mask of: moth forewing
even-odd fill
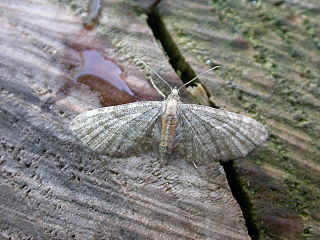
[[[137,154],[142,152],[142,147],[146,150],[154,150],[152,143],[157,142],[156,135],[154,129],[158,123],[158,119],[161,114],[162,106],[163,102],[157,101],[146,101],[144,102],[138,102],[115,106],[96,109],[82,113],[71,122],[70,127],[76,137],[87,147],[98,153],[113,156],[127,156]]]
[[[230,112],[199,105],[191,104],[181,104],[179,107],[179,123],[177,128],[177,132],[180,136],[177,140],[178,142],[176,143],[178,152],[183,154],[190,162],[202,163],[210,159],[218,161],[220,160],[224,161],[246,156],[251,151],[257,146],[265,141],[268,135],[264,127],[254,119]]]
[[[233,113],[204,106],[189,104],[184,104],[180,102],[179,93],[179,89],[170,87],[172,91],[165,101],[154,101],[138,102],[92,110],[81,114],[71,122],[70,127],[75,135],[80,139],[82,143],[91,149],[100,153],[112,156],[127,156],[131,154],[135,155],[145,151],[154,150],[154,142],[159,144],[159,153],[162,164],[166,163],[167,157],[175,150],[190,162],[194,164],[204,163],[209,160],[227,160],[245,156],[255,147],[265,141],[268,135],[264,127],[253,119]],[[201,75],[215,68],[214,67],[192,79],[192,82]],[[164,95],[155,85],[151,79],[153,85],[162,96]],[[158,134],[160,128],[162,133]],[[165,82],[158,74],[161,80]]]

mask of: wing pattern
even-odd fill
[[[83,113],[78,116],[71,122],[70,127],[75,135],[79,138],[84,145],[99,153],[114,156],[122,156],[139,151],[138,148],[142,146],[145,147],[154,147],[155,145],[149,143],[153,141],[157,141],[154,131],[158,122],[158,118],[162,110],[162,102],[158,101],[147,101],[145,102],[138,102],[121,105],[96,109]],[[142,144],[145,140],[150,144]]]
[[[228,160],[246,156],[251,151],[257,146],[264,142],[268,135],[266,129],[259,123],[253,119],[237,114],[204,106],[189,104],[181,104],[178,111],[179,121],[176,133],[176,148],[179,154],[182,154],[189,162],[202,163],[209,159],[216,160]]]

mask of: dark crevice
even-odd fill
[[[180,52],[178,48],[173,39],[167,30],[164,23],[161,18],[159,14],[155,11],[154,11],[147,14],[148,16],[147,22],[152,30],[155,37],[157,39],[160,41],[163,47],[169,58],[169,61],[173,68],[180,77],[183,83],[187,83],[192,79],[197,76],[195,72],[188,63]],[[185,86],[195,86],[200,81],[196,80],[190,83]],[[209,101],[211,107],[220,108],[215,105],[212,101]],[[203,87],[208,97],[211,98],[209,93],[203,85]],[[219,66],[216,64],[214,64],[210,67]]]
[[[177,46],[169,33],[166,29],[165,25],[160,16],[157,12],[153,12],[148,14],[147,22],[152,30],[155,37],[157,39],[160,41],[163,47],[169,58],[170,63],[174,69],[180,76],[182,81],[185,83],[187,82],[196,76],[196,74],[193,70],[185,60],[181,54]]]
[[[220,162],[223,167],[226,174],[227,180],[232,193],[239,205],[243,214],[248,232],[252,240],[258,240],[259,238],[259,230],[256,222],[255,217],[253,206],[253,205],[249,196],[245,190],[239,174],[238,169],[234,161],[230,161],[226,162]]]
[[[168,55],[170,63],[177,73],[181,78],[181,80],[185,83],[196,76],[196,74],[180,52],[178,48],[170,34],[167,30],[165,25],[161,17],[157,11],[154,11],[147,13],[148,17],[147,22],[152,30],[155,37],[157,39],[160,41],[166,54]],[[238,203],[242,211],[246,224],[247,229],[250,236],[253,240],[259,239],[259,232],[254,216],[253,206],[250,200],[249,196],[246,192],[240,180],[240,177],[234,162],[232,161],[221,163],[225,171],[228,182],[231,190],[234,197]],[[195,82],[194,82],[189,85],[195,85]],[[206,91],[207,95],[210,96],[210,94]],[[217,106],[213,106],[211,107],[220,108]]]

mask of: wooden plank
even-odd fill
[[[263,122],[269,129],[271,136],[265,145],[246,159],[236,162],[242,185],[238,191],[245,191],[247,197],[240,199],[244,208],[249,208],[249,216],[257,232],[251,237],[263,239],[320,239],[319,215],[320,197],[319,185],[320,155],[320,127],[319,62],[320,58],[319,39],[319,1],[266,1],[176,1],[162,0],[150,17],[153,21],[154,29],[163,29],[158,32],[160,37],[172,38],[171,44],[167,44],[168,51],[172,50],[172,58],[184,58],[185,62],[181,67],[200,74],[214,64],[219,64],[222,70],[201,77],[200,81],[214,105],[224,109],[243,113]]]
[[[104,156],[98,156],[84,149],[71,134],[68,128],[69,121],[80,112],[105,105],[112,105],[130,101],[160,98],[148,82],[147,71],[136,65],[133,58],[141,57],[173,85],[181,85],[182,83],[169,64],[146,22],[146,16],[137,14],[134,7],[121,1],[104,1],[97,29],[83,30],[81,17],[74,15],[83,13],[88,1],[25,1],[11,0],[0,2],[1,19],[0,106],[0,209],[0,237],[7,239],[249,239],[240,208],[231,193],[222,167],[216,162],[195,169],[182,159],[175,159],[161,169],[156,155],[145,155],[123,159],[114,159]],[[189,101],[186,91],[182,91],[183,99]],[[169,91],[157,80],[164,92]],[[103,67],[109,67],[105,73]]]

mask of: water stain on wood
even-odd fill
[[[101,97],[101,102],[102,106],[118,105],[119,104],[133,102],[135,101],[135,95],[129,87],[124,80],[124,74],[120,67],[111,61],[103,57],[101,53],[96,50],[85,50],[80,53],[82,60],[81,65],[75,69],[75,74],[73,78],[74,81],[86,84],[99,93]]]

